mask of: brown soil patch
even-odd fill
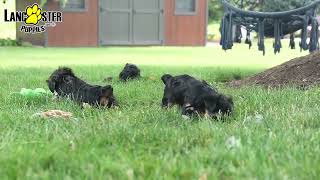
[[[236,87],[252,85],[258,85],[269,88],[274,88],[288,86],[292,86],[302,88],[306,88],[320,84],[320,52],[316,52],[306,56],[297,58],[267,70],[258,74],[257,75],[240,80],[235,80],[227,84],[231,86]]]

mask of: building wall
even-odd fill
[[[206,44],[207,7],[207,0],[197,0],[197,6],[196,15],[175,15],[175,0],[165,0],[165,31],[164,35],[165,39],[165,45],[186,46],[201,46]]]
[[[17,38],[27,41],[37,45],[59,46],[74,47],[93,47],[98,46],[99,30],[98,25],[99,15],[98,0],[87,0],[87,8],[85,11],[77,12],[63,12],[63,22],[57,23],[56,27],[51,27],[47,29],[47,33],[36,34],[34,35],[20,33],[18,29],[20,27],[17,23]],[[207,0],[197,0],[197,7],[195,15],[175,15],[175,0],[164,0],[164,45],[179,46],[200,46],[205,45],[206,41],[207,9]],[[45,10],[61,10],[58,2],[49,0]],[[17,0],[17,10],[24,10],[26,5],[29,5],[35,2],[34,0],[19,1]]]
[[[26,33],[20,31],[20,28],[23,23],[19,22],[16,25],[16,39],[32,43],[34,45],[44,46],[45,44],[45,33],[38,33],[34,34]],[[25,11],[27,6],[30,6],[37,2],[39,5],[41,0],[26,0],[20,1],[22,0],[16,0],[16,10],[19,11]],[[40,23],[41,26],[44,23]]]
[[[86,0],[87,6],[85,11],[77,12],[69,12],[63,11],[63,22],[59,23],[54,27],[48,28],[47,35],[47,46],[58,46],[77,47],[98,46],[98,0]],[[54,1],[48,1],[48,6],[47,10],[60,10],[58,2]]]

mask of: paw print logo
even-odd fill
[[[37,25],[39,21],[40,21],[42,17],[41,12],[41,8],[39,8],[38,4],[35,4],[31,7],[27,7],[26,9],[26,13],[28,17],[27,18],[25,22],[26,24],[30,24]]]

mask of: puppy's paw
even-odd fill
[[[54,101],[60,100],[59,99],[59,97],[57,92],[55,90],[52,97],[53,102]]]
[[[87,103],[83,103],[82,106],[84,109],[89,109],[93,107],[91,105]]]
[[[186,115],[182,115],[182,118],[185,120],[190,120],[190,117]]]
[[[196,109],[192,106],[190,105],[192,104],[186,104],[183,106],[182,113],[183,115],[187,115],[191,116],[195,114],[196,114]]]

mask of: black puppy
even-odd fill
[[[165,85],[164,93],[162,101],[162,107],[169,107],[175,104],[179,105],[182,109],[182,115],[190,115],[195,113],[200,114],[205,114],[208,116],[212,117],[218,114],[218,113],[227,114],[231,112],[233,108],[233,103],[232,99],[223,95],[218,93],[216,89],[212,88],[209,84],[204,81],[200,81],[188,75],[182,75],[174,77],[168,74],[164,74],[161,78]]]
[[[200,81],[188,75],[181,75],[173,77],[173,76],[169,74],[164,74],[161,78],[163,82],[165,85],[164,93],[162,101],[162,106],[165,107],[169,107],[176,104],[182,107],[184,103],[185,98],[190,87],[194,87],[195,86],[200,85],[207,88],[207,89],[212,91],[217,92],[214,88],[210,87],[206,81]]]
[[[80,103],[87,103],[90,105],[104,106],[109,107],[117,105],[115,97],[113,95],[113,89],[111,85],[104,86],[92,85],[88,84],[84,81],[77,77],[70,68],[64,67],[60,67],[52,73],[47,82],[49,88],[52,93],[56,93],[59,96],[64,97],[68,97]]]
[[[127,63],[121,73],[119,74],[119,78],[124,81],[126,81],[130,79],[132,79],[139,78],[140,76],[140,70],[136,65]]]

